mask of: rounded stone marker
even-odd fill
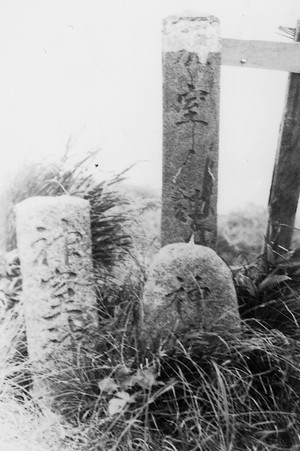
[[[149,271],[149,276],[144,289],[143,301],[142,330],[141,337],[145,345],[151,348],[156,348],[162,340],[174,337],[182,338],[192,332],[203,331],[215,333],[233,332],[239,330],[240,322],[236,293],[230,269],[222,259],[210,248],[192,243],[176,243],[164,246],[154,258]]]

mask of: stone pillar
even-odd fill
[[[161,238],[162,246],[176,242],[188,242],[193,234],[195,243],[215,247],[217,228],[217,200],[218,164],[220,69],[221,59],[219,36],[219,20],[212,16],[205,17],[170,17],[165,20],[163,28],[163,178]]]
[[[97,309],[96,298],[93,285],[93,273],[91,249],[90,216],[90,209],[88,201],[79,198],[68,196],[58,197],[33,197],[27,199],[16,206],[17,225],[17,238],[23,282],[23,295],[28,351],[30,360],[39,364],[39,368],[45,368],[50,371],[59,371],[58,361],[72,362],[72,354],[80,348],[93,352],[97,329]],[[34,388],[40,398],[47,404],[52,404],[49,398],[50,386],[36,378],[34,382]]]
[[[174,342],[174,338],[184,341],[188,336],[202,332],[221,334],[232,333],[238,331],[240,327],[240,319],[236,294],[231,271],[224,261],[210,248],[192,243],[177,243],[164,246],[154,258],[149,270],[148,277],[144,288],[143,301],[143,314],[141,343],[155,351],[163,341],[168,346]]]

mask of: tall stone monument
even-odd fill
[[[218,166],[220,69],[221,59],[219,36],[219,20],[212,16],[204,17],[170,17],[165,20],[163,26],[163,181],[161,237],[162,245],[178,242],[188,242],[193,234],[195,243],[215,248],[217,224],[217,204]]]

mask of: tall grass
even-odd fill
[[[1,426],[0,449],[53,451],[58,449],[70,451],[129,451],[133,450],[170,451],[239,451],[300,450],[300,369],[299,314],[299,262],[297,250],[278,257],[269,247],[269,252],[248,265],[233,269],[243,326],[236,335],[199,332],[176,342],[172,351],[164,349],[163,344],[156,353],[144,352],[139,347],[139,331],[137,327],[144,280],[143,264],[139,254],[145,247],[145,242],[135,243],[131,233],[137,231],[134,226],[128,234],[126,203],[118,194],[110,190],[115,184],[94,181],[86,171],[84,162],[70,169],[65,161],[65,166],[38,167],[25,170],[11,190],[11,205],[31,195],[79,195],[90,200],[92,207],[92,230],[95,276],[98,288],[99,328],[96,350],[92,353],[80,348],[70,361],[57,353],[54,366],[40,368],[27,358],[22,313],[18,311],[21,282],[17,254],[12,251],[15,245],[14,221],[12,207],[9,215],[10,227],[9,244],[11,252],[6,276],[0,288],[5,312],[1,324],[0,361],[0,416]],[[41,383],[46,382],[53,390],[53,413],[31,391],[32,378]],[[126,262],[123,277],[110,276],[115,263],[123,257]],[[103,267],[109,277],[103,279]]]
[[[121,336],[116,338],[110,332],[101,337],[99,343],[102,347],[95,360],[81,358],[71,366],[62,361],[60,370],[46,376],[52,378],[56,385],[55,407],[63,416],[59,427],[72,429],[75,443],[66,438],[69,449],[94,450],[234,450],[288,450],[299,444],[299,372],[300,344],[276,331],[255,331],[245,325],[239,336],[223,337],[211,334],[200,334],[189,343],[178,342],[172,354],[165,354],[163,349],[150,360],[142,360],[136,348]]]
[[[172,352],[167,352],[162,348],[154,355],[143,356],[136,344],[136,332],[133,327],[136,306],[134,297],[128,297],[126,304],[125,297],[115,310],[102,308],[102,319],[95,356],[85,355],[83,350],[71,366],[65,359],[56,362],[54,372],[47,371],[47,380],[54,382],[56,394],[55,409],[59,414],[54,421],[57,434],[60,429],[65,437],[61,443],[69,450],[208,450],[283,450],[298,449],[300,425],[300,342],[275,329],[268,329],[260,322],[258,329],[245,322],[239,334],[224,336],[206,333],[190,336],[184,343],[178,340]],[[47,410],[28,395],[23,398],[36,407],[35,414],[47,424]],[[4,380],[3,386],[13,385],[14,375]],[[46,377],[42,373],[35,373],[35,377]]]

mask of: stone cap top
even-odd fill
[[[67,205],[71,205],[75,206],[82,207],[89,205],[88,201],[82,198],[76,196],[64,195],[59,196],[36,196],[30,197],[22,201],[15,206],[16,211],[22,209],[35,209],[39,207],[45,208],[45,206],[56,207],[60,209]]]
[[[164,19],[163,24],[163,52],[177,52],[181,50],[197,53],[202,64],[206,64],[209,53],[221,52],[221,45],[219,37],[219,19],[216,17],[211,15],[203,16],[190,16],[170,16]]]

